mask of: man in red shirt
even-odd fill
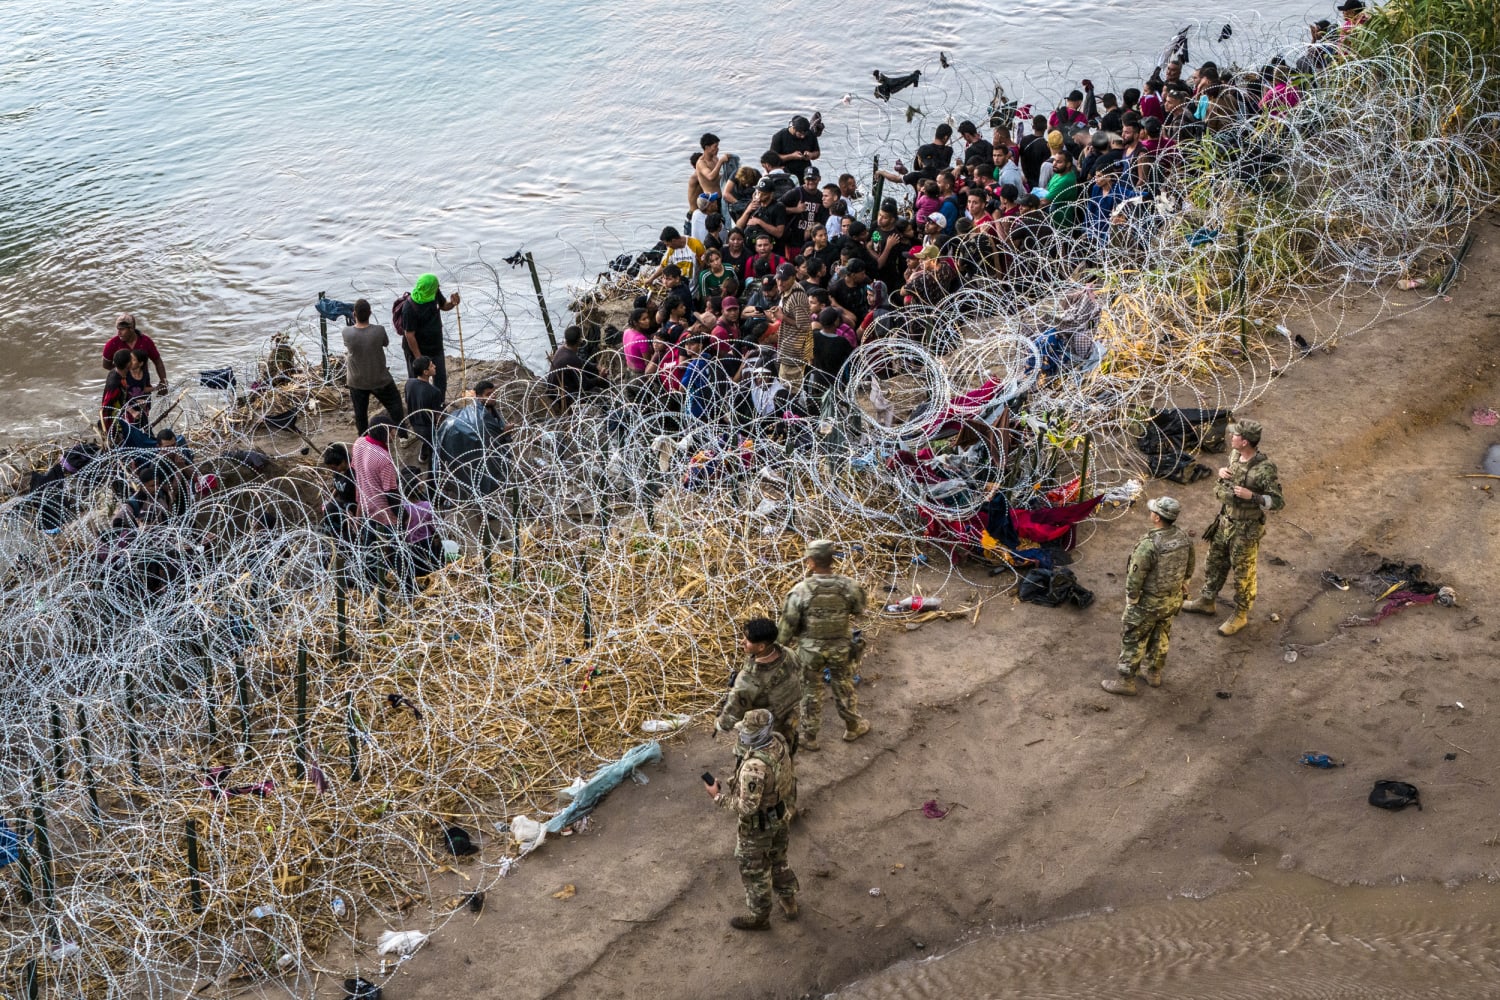
[[[102,368],[107,371],[113,370],[113,360],[116,353],[121,350],[140,350],[145,352],[154,366],[157,376],[157,391],[165,389],[167,382],[164,365],[158,349],[149,336],[139,332],[133,314],[122,313],[117,318],[115,335],[104,346],[102,358]]]

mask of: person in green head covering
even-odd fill
[[[432,302],[437,298],[439,290],[439,282],[437,276],[427,272],[418,278],[413,288],[411,295],[413,301],[419,304],[424,304]]]
[[[417,279],[411,291],[399,304],[400,316],[397,325],[402,334],[402,348],[409,369],[415,358],[428,357],[436,363],[437,371],[432,383],[446,397],[447,376],[441,312],[455,308],[460,303],[460,295],[456,292],[446,298],[442,293],[437,276],[426,272]]]

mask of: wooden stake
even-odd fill
[[[353,690],[346,692],[346,725],[350,767],[351,771],[351,781],[361,781],[359,753],[359,741],[354,704]]]

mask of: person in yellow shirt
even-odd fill
[[[652,280],[657,279],[669,266],[678,269],[690,288],[694,286],[701,260],[705,252],[705,247],[700,241],[683,235],[675,227],[667,226],[661,231],[660,240],[664,247],[661,268],[652,276]]]

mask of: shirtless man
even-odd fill
[[[701,193],[714,195],[721,194],[721,170],[728,156],[720,153],[720,139],[712,133],[706,133],[700,137],[701,154],[694,165],[697,183]]]

